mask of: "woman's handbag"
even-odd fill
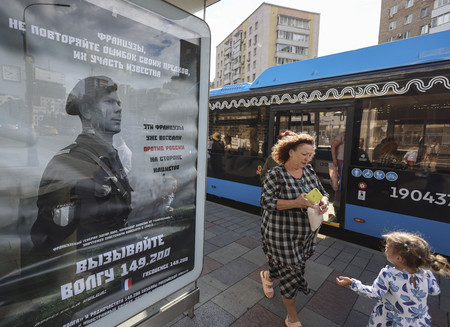
[[[317,206],[307,208],[307,213],[310,226],[311,230],[315,231],[317,229],[320,227],[323,221],[323,214],[320,214],[320,210],[318,205],[315,205]]]

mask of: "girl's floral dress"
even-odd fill
[[[431,318],[428,312],[427,299],[428,295],[438,295],[441,291],[432,271],[420,269],[416,274],[411,274],[404,270],[401,271],[388,265],[380,271],[372,286],[364,285],[358,280],[352,279],[351,289],[357,293],[378,300],[371,314],[369,321],[368,326],[385,327],[383,326],[402,327],[431,326]],[[416,287],[414,287],[413,279],[415,279]]]

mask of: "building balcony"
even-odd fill
[[[282,58],[291,59],[295,61],[299,61],[303,60],[308,59],[308,56],[306,55],[293,53],[281,51],[276,51],[275,53],[275,57]]]
[[[232,68],[233,70],[241,67],[241,64],[239,59],[238,61],[232,64]]]
[[[299,46],[308,48],[309,46],[309,42],[307,41],[295,41],[281,38],[277,38],[276,41],[276,43],[281,44],[291,45],[295,46]]]
[[[278,30],[281,31],[292,32],[301,34],[310,35],[310,30],[308,29],[300,28],[292,26],[281,25],[277,25],[277,32]]]

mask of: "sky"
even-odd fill
[[[222,0],[206,9],[206,21],[210,28],[211,32],[211,66],[210,79],[213,80],[215,71],[216,46],[221,42],[250,15],[264,2],[320,14],[320,23],[318,56],[322,56],[366,47],[378,44],[379,25],[381,6],[381,0],[265,0]],[[195,14],[203,19],[203,11]]]

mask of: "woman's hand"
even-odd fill
[[[329,204],[328,199],[327,197],[324,197],[320,200],[319,205],[319,210],[320,214],[324,214],[328,209]]]
[[[302,193],[296,198],[296,202],[297,202],[299,208],[306,208],[315,206],[315,203],[305,198],[306,194],[307,193]]]
[[[348,286],[352,284],[352,279],[348,278],[349,277],[340,276],[338,277],[336,277],[336,283],[341,286]]]

